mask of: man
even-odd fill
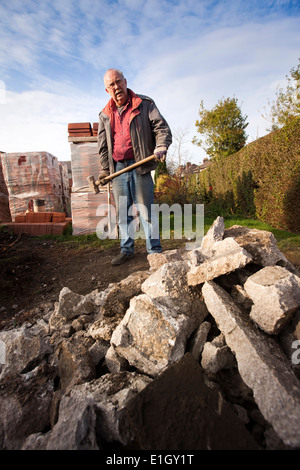
[[[162,251],[159,234],[157,217],[151,207],[154,203],[152,171],[156,168],[158,160],[165,161],[167,150],[172,142],[172,136],[170,128],[151,98],[135,94],[131,89],[127,88],[127,82],[121,71],[114,69],[109,69],[104,76],[105,89],[111,98],[103,110],[99,113],[98,144],[99,153],[102,170],[99,176],[100,183],[105,185],[105,177],[117,171],[121,170],[155,153],[156,159],[146,163],[113,179],[113,192],[117,211],[121,242],[121,253],[111,261],[112,265],[119,265],[123,263],[134,255],[134,235],[132,231],[132,205],[135,204],[142,222],[146,238],[146,246],[148,253],[158,253]]]

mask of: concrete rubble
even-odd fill
[[[191,251],[179,249],[148,256],[149,270],[135,273],[120,282],[83,296],[65,287],[61,292],[57,302],[33,324],[26,322],[20,328],[0,331],[1,360],[0,369],[0,449],[24,450],[78,450],[133,449],[137,450],[276,449],[299,449],[300,445],[300,283],[299,274],[279,250],[272,233],[236,226],[226,229],[222,218],[218,217],[203,239],[201,247]]]

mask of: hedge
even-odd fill
[[[213,193],[213,202],[225,211],[235,214],[242,213],[268,223],[277,228],[300,233],[300,118],[296,117],[284,127],[252,142],[236,153],[220,161],[214,161],[206,171],[200,173],[201,184],[206,188],[212,187]]]

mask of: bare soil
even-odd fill
[[[62,243],[56,239],[33,237],[23,234],[19,238],[2,229],[0,233],[0,330],[19,326],[25,321],[32,321],[57,301],[62,287],[67,287],[77,293],[85,295],[96,289],[104,289],[111,283],[118,282],[136,271],[148,270],[149,266],[144,240],[139,240],[136,244],[134,257],[120,266],[111,266],[111,259],[121,251],[117,239],[113,247],[102,249],[89,244],[80,247]],[[182,245],[182,240],[177,243],[168,244],[164,249]]]
[[[77,293],[85,295],[96,289],[104,289],[111,283],[118,282],[136,271],[149,270],[149,265],[144,240],[139,240],[135,249],[135,257],[122,265],[116,267],[111,265],[111,258],[120,252],[118,240],[113,247],[102,249],[89,244],[79,247],[75,245],[62,243],[59,239],[32,237],[24,234],[19,237],[1,229],[0,236],[0,330],[19,326],[25,321],[31,321],[40,316],[56,302],[63,287],[67,287]],[[283,253],[295,267],[300,271],[300,249]],[[163,249],[177,248],[185,243],[181,240],[162,240]]]

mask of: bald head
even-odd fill
[[[119,76],[123,78],[124,79],[125,79],[122,71],[119,70],[114,68],[111,68],[107,70],[104,75],[103,80],[104,78],[104,84],[106,88],[106,83],[107,77],[111,74],[109,73],[115,72],[119,74]]]
[[[120,70],[116,69],[110,69],[105,72],[104,78],[104,83],[106,91],[107,91],[118,107],[123,106],[127,102],[128,96],[127,86],[127,82],[123,74]]]

